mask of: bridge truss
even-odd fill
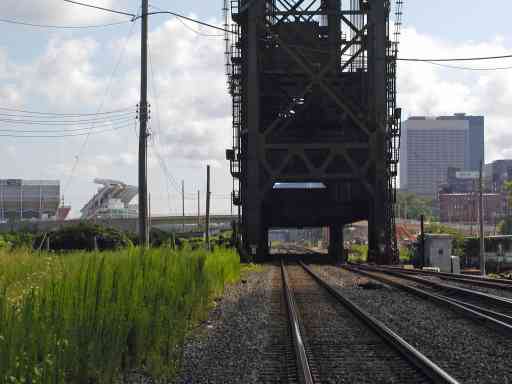
[[[262,259],[267,255],[268,229],[278,227],[328,226],[330,230],[330,253],[337,258],[342,257],[343,225],[360,220],[369,220],[369,260],[385,265],[398,261],[394,221],[395,179],[397,171],[400,131],[400,110],[396,108],[396,57],[399,29],[395,29],[395,43],[390,38],[390,2],[385,0],[233,0],[225,3],[226,25],[233,32],[226,39],[226,67],[229,77],[229,90],[233,98],[233,146],[226,152],[232,174],[236,181],[232,201],[240,207],[242,241],[245,249]],[[229,21],[229,8],[233,22]]]

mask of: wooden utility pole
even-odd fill
[[[206,243],[207,249],[210,249],[209,233],[210,221],[210,171],[210,167],[211,166],[207,165],[207,180],[206,201],[206,212],[205,229]]]
[[[480,165],[479,186],[479,207],[480,241],[480,270],[482,275],[485,276],[486,274],[486,268],[484,234],[484,209],[483,186],[483,160]]]
[[[182,229],[184,233],[185,231],[185,199],[184,184],[184,180],[182,180],[182,220],[183,218]]]
[[[147,124],[148,114],[147,91],[147,67],[148,45],[148,0],[142,0],[141,27],[141,83],[139,111],[140,130],[139,137],[138,179],[139,217],[139,233],[141,246],[145,248],[149,247],[148,209],[147,190]]]

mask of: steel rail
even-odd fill
[[[302,262],[299,264],[324,288],[337,300],[348,309],[381,337],[421,372],[431,379],[435,383],[449,383],[454,384],[459,382],[433,362],[385,325],[362,309],[350,300],[345,297],[335,288],[325,281],[318,275]]]
[[[283,282],[283,288],[286,300],[288,310],[288,314],[293,342],[295,349],[298,379],[301,384],[313,384],[314,382],[307,356],[299,322],[299,316],[294,297],[289,285],[289,278],[283,261],[281,258],[281,270]]]
[[[383,273],[378,271],[369,272],[368,270],[352,267],[354,266],[344,266],[344,268],[351,272],[360,274],[383,283],[397,288],[419,297],[442,305],[458,312],[465,316],[484,324],[489,327],[499,332],[508,336],[512,335],[512,324],[511,317],[503,314],[488,310],[484,308],[442,295],[432,293],[422,289],[401,283],[381,275],[375,275],[375,273]]]
[[[507,298],[469,289],[432,281],[425,278],[404,273],[386,268],[365,266],[359,266],[359,268],[367,269],[396,276],[422,284],[428,285],[434,288],[459,294],[464,296],[486,301],[490,304],[503,306],[505,308],[512,309],[512,299]]]
[[[437,276],[442,279],[449,280],[460,281],[465,283],[484,286],[485,287],[512,290],[512,280],[510,280],[499,278],[494,278],[479,276],[470,275],[458,274],[443,272],[427,271],[414,269],[414,270],[397,267],[393,267],[381,266],[383,268],[394,270],[409,274],[418,274],[432,276]]]

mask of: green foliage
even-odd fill
[[[30,248],[32,247],[34,240],[36,236],[30,232],[24,231],[15,232],[0,234],[0,249],[11,249]]]
[[[160,230],[156,228],[152,228],[150,232],[150,238],[151,246],[154,247],[160,247],[164,246],[174,248],[175,244],[175,237],[174,233],[171,233]]]
[[[412,259],[413,254],[410,248],[406,247],[401,247],[399,251],[399,257],[401,262],[410,262]]]
[[[507,239],[503,239],[490,237],[485,237],[484,242],[485,252],[498,252],[500,243],[502,252],[510,252],[512,249],[511,240]],[[469,257],[479,257],[480,253],[480,237],[469,237],[464,239],[463,244],[463,254]]]
[[[349,249],[348,256],[348,260],[349,262],[358,263],[364,263],[367,261],[368,251],[368,247],[367,245],[363,245],[353,244]]]
[[[512,233],[512,217],[510,216],[506,216],[499,224],[499,230],[501,234],[506,235],[511,235]],[[508,197],[507,195],[508,205],[512,204],[512,181],[506,181],[503,188],[507,193]]]
[[[261,272],[264,270],[263,266],[259,264],[249,263],[244,263],[242,264],[241,265],[241,273],[256,272]]]
[[[439,234],[448,234],[453,236],[452,249],[452,254],[461,257],[465,255],[464,246],[465,238],[463,233],[449,226],[438,223],[430,223],[426,225],[425,230],[426,233]]]
[[[221,249],[213,253],[202,251],[177,252],[167,248],[145,251],[135,248],[130,248],[122,251],[97,253],[76,252],[64,255],[33,253],[28,251],[0,252],[0,383],[116,383],[119,374],[130,369],[143,367],[156,378],[172,379],[181,362],[185,335],[191,327],[206,316],[211,297],[222,294],[225,284],[238,280],[240,272],[239,259],[235,252]]]
[[[401,217],[406,217],[409,219],[414,219],[419,220],[421,215],[424,215],[426,220],[430,220],[433,218],[433,214],[432,209],[433,203],[432,199],[424,198],[417,195],[409,192],[405,192],[397,191],[397,208],[400,213]]]
[[[70,226],[58,229],[47,234],[50,239],[50,250],[57,251],[84,250],[92,251],[95,247],[95,239],[99,250],[114,250],[124,248],[132,245],[132,243],[126,234],[116,229],[95,224],[81,223],[75,226]],[[45,235],[43,234],[36,239],[35,244],[36,248],[40,248],[45,239]]]
[[[509,216],[509,217],[504,218],[499,224],[499,232],[504,235],[512,235],[512,217]]]

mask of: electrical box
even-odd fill
[[[453,238],[451,235],[443,234],[425,234],[425,266],[432,267],[437,267],[442,272],[451,273],[453,268],[452,261],[452,244]]]

